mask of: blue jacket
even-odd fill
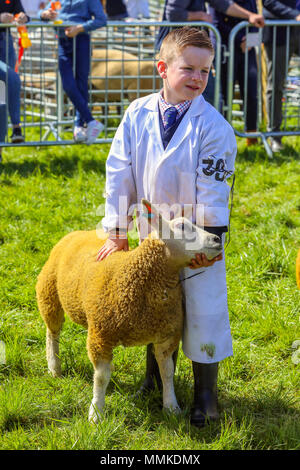
[[[166,0],[165,3],[163,17],[163,21],[176,22],[183,22],[187,21],[188,13],[190,11],[206,11],[205,0]],[[220,11],[225,12],[232,3],[232,0],[207,0],[216,10]],[[159,49],[163,39],[169,32],[170,28],[166,27],[161,27],[159,31],[158,36],[156,41],[156,45],[157,49]]]
[[[106,16],[104,13],[100,0],[61,0],[61,10],[59,10],[59,18],[66,22],[72,22],[82,24],[86,33],[97,29],[101,27],[106,25]],[[45,8],[47,10],[52,6],[50,1]],[[40,11],[39,16],[42,15]]]
[[[297,9],[297,0],[263,0],[263,13],[266,19],[294,19],[300,14],[300,10]],[[277,27],[276,41],[276,45],[286,45],[286,27]],[[263,42],[266,44],[271,44],[273,40],[273,27],[265,27],[263,30]],[[299,34],[299,28],[292,29],[292,34]]]
[[[175,22],[187,21],[188,13],[190,11],[206,11],[205,0],[166,0],[164,10],[163,16],[163,20]],[[208,3],[217,10],[220,11],[225,12],[228,8],[233,2],[229,0],[209,0]]]

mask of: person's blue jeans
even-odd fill
[[[6,32],[0,32],[0,80],[6,83],[6,89],[7,105],[0,105],[0,142],[4,141],[7,130],[8,112],[10,116],[11,122],[14,126],[20,124],[20,92],[21,84],[19,76],[15,71],[16,56],[13,44],[13,40],[10,34],[7,35]]]
[[[75,126],[82,126],[93,120],[93,118],[88,106],[88,79],[90,67],[90,35],[82,33],[75,38],[75,74],[73,70],[73,39],[65,37],[60,37],[58,50],[59,58],[59,68],[64,89],[74,106],[76,110]]]

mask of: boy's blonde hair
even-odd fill
[[[211,51],[211,55],[214,56],[214,48],[210,39],[206,31],[198,29],[199,28],[186,26],[182,28],[176,28],[172,29],[164,39],[161,45],[159,55],[159,59],[169,63],[185,48],[189,46],[193,46],[207,49]]]

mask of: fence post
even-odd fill
[[[272,93],[270,97],[271,109],[270,115],[266,117],[268,113],[265,104],[262,111],[258,112],[257,119],[258,121],[257,132],[249,132],[244,128],[242,131],[237,128],[234,129],[236,135],[240,137],[246,137],[250,136],[253,138],[257,137],[261,138],[269,158],[274,154],[267,139],[273,137],[274,139],[283,137],[300,135],[300,117],[298,104],[300,95],[300,79],[299,66],[295,69],[296,75],[292,73],[290,80],[294,82],[285,88],[286,95],[285,108],[285,120],[282,120],[280,129],[272,130],[272,122],[275,116],[274,107],[275,94],[279,91],[273,86]],[[240,114],[233,111],[234,69],[235,52],[234,45],[237,34],[241,29],[250,27],[247,22],[240,22],[231,30],[229,38],[229,52],[227,96],[227,119],[233,127],[233,116]],[[276,63],[276,46],[277,28],[286,28],[287,33],[285,62],[284,67],[285,79],[287,79],[289,74],[290,56],[290,46],[295,50],[295,43],[290,40],[292,27],[299,29],[299,22],[292,20],[266,20],[266,26],[273,27],[273,46],[271,50],[273,55],[273,83],[274,83]],[[266,69],[264,66],[264,57],[260,62],[262,71],[258,70],[258,89],[262,91],[261,103],[264,99],[264,105],[267,101],[266,90],[266,84],[268,79]],[[265,126],[260,125],[267,120],[270,128],[269,130],[265,130]],[[243,117],[245,123],[245,111],[246,107],[244,102],[244,110]],[[245,70],[245,81],[249,73]]]
[[[261,86],[262,98],[261,96],[262,102],[262,122],[265,123],[267,122],[267,117],[266,100],[267,78],[266,56],[265,49],[264,50],[264,45],[262,42],[261,47]],[[262,0],[258,0],[258,10],[260,14],[263,14],[263,9]]]

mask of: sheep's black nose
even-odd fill
[[[219,243],[220,243],[220,237],[216,236],[214,236],[213,239],[214,242]]]

